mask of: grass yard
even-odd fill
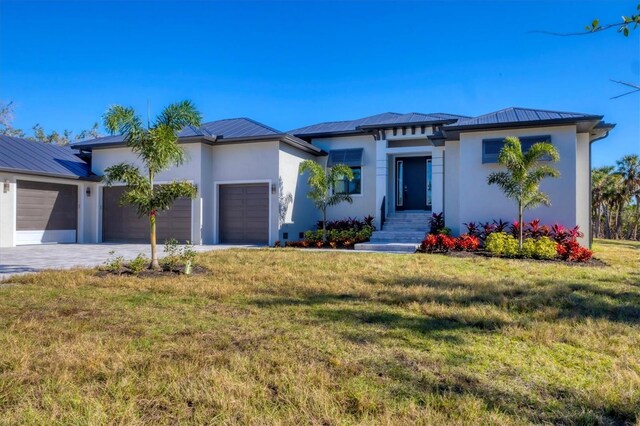
[[[611,266],[601,268],[485,258],[456,258],[438,255],[393,255],[281,249],[221,251],[200,255],[200,263],[212,270],[211,275],[173,278],[97,277],[94,270],[48,272],[12,279],[13,285],[0,285],[0,424],[343,424],[640,424],[640,243],[598,241],[594,254]]]

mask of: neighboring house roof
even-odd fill
[[[501,127],[516,127],[533,126],[555,124],[564,124],[586,122],[593,122],[591,128],[598,124],[604,116],[590,114],[544,110],[514,107],[508,108],[475,117],[461,119],[455,123],[444,126],[445,132],[452,131],[458,131],[477,129],[489,129]]]
[[[204,123],[200,127],[188,126],[181,130],[178,136],[180,141],[193,140],[200,140],[214,145],[237,142],[247,142],[259,140],[279,140],[309,152],[317,154],[324,154],[322,150],[298,138],[248,118],[232,118]],[[116,146],[124,143],[124,137],[120,135],[115,135],[79,142],[72,145],[75,149],[89,150],[97,148]]]
[[[469,118],[465,116],[443,113],[431,113],[427,114],[414,112],[403,114],[391,112],[387,112],[358,119],[345,121],[341,121],[325,122],[303,127],[289,131],[288,133],[298,136],[305,137],[323,135],[360,133],[365,129],[407,125],[452,123],[462,118]]]
[[[0,135],[0,171],[49,176],[76,179],[94,179],[95,177],[91,174],[90,167],[87,163],[75,155],[75,151],[68,146],[61,146],[23,139],[15,137]]]

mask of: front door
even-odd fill
[[[396,159],[396,210],[429,210],[431,207],[431,159],[428,157],[406,157]]]

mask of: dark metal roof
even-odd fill
[[[378,127],[394,126],[430,123],[441,123],[454,122],[462,118],[469,118],[464,116],[442,113],[436,113],[426,114],[413,112],[413,113],[402,114],[390,112],[384,113],[353,120],[328,122],[320,123],[292,130],[287,132],[297,136],[322,135],[352,133],[359,133],[360,129]]]
[[[184,128],[179,134],[179,138],[204,137],[218,139],[245,138],[269,136],[277,136],[283,134],[280,131],[248,118],[234,118],[221,120],[205,123],[199,127],[189,126]],[[108,136],[86,141],[79,142],[73,145],[75,149],[88,149],[96,147],[116,145],[124,141],[123,135],[116,135],[114,136]]]
[[[454,130],[460,130],[474,128],[483,128],[506,127],[510,125],[522,125],[556,123],[573,123],[583,121],[601,120],[603,116],[580,113],[553,111],[514,107],[510,107],[505,109],[471,118],[461,119],[454,124],[448,125],[444,127],[445,131]]]
[[[89,165],[75,155],[76,151],[68,146],[61,146],[7,136],[0,135],[0,170],[20,173],[44,175],[76,179],[86,179],[92,177]]]

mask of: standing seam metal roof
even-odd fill
[[[461,119],[456,123],[444,127],[454,127],[490,125],[512,123],[517,123],[541,121],[560,120],[569,120],[574,119],[579,120],[584,119],[586,120],[599,118],[599,116],[589,114],[570,112],[553,111],[536,109],[513,107],[512,107],[471,118]]]
[[[88,164],[75,155],[75,151],[67,146],[61,146],[7,136],[0,135],[0,169],[28,173],[46,174],[69,178],[86,178],[92,175]]]

